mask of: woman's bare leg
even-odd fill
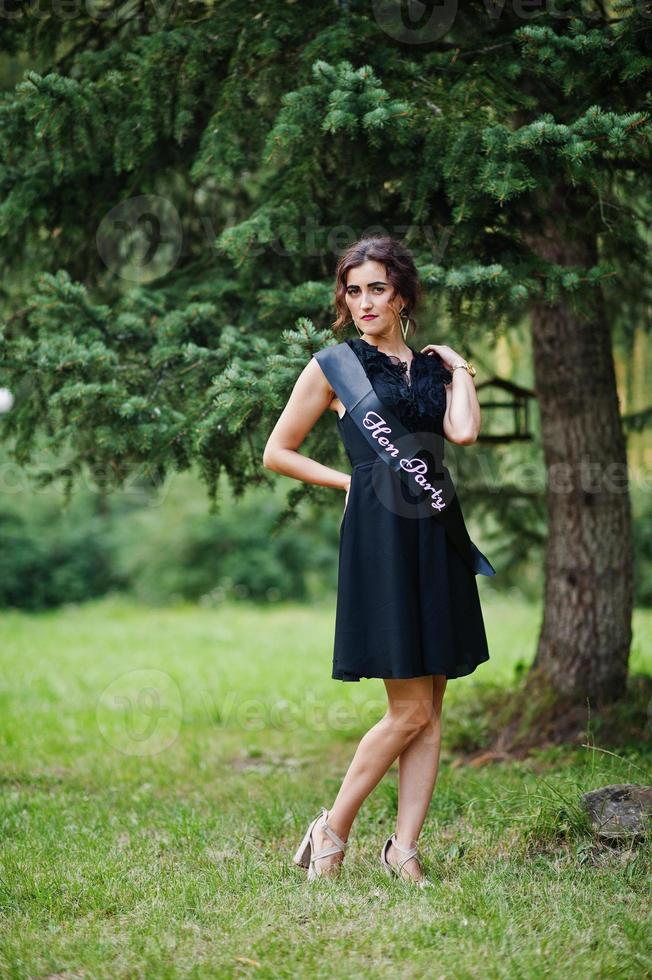
[[[416,846],[433,794],[438,772],[441,744],[441,721],[442,705],[447,679],[445,675],[432,675],[432,697],[433,713],[431,722],[419,733],[401,753],[398,758],[399,778],[399,797],[396,832],[397,843],[406,849]],[[419,879],[424,877],[417,858],[410,858],[403,867],[403,873]],[[392,863],[396,863],[405,856],[391,845],[386,858]]]
[[[386,715],[367,732],[361,740],[332,807],[328,814],[328,822],[336,834],[346,841],[356,815],[362,803],[378,783],[396,758],[405,751],[406,747],[426,729],[431,727],[433,716],[433,693],[432,675],[404,680],[385,680],[389,703]],[[313,832],[313,845],[316,852],[332,845],[332,841],[317,824]],[[319,860],[316,865],[318,873],[322,873],[327,867],[341,863],[344,854],[339,852]]]

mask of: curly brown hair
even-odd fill
[[[371,236],[359,240],[349,246],[339,259],[336,270],[335,303],[337,317],[331,326],[336,333],[348,324],[349,312],[345,297],[348,271],[369,260],[377,261],[385,266],[387,278],[394,289],[393,297],[399,294],[406,300],[404,312],[413,328],[413,333],[416,328],[413,312],[421,297],[421,287],[413,257],[405,245],[390,236]]]

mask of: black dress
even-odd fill
[[[336,422],[352,467],[350,489],[340,528],[338,583],[332,679],[359,681],[361,677],[402,678],[439,674],[454,678],[469,674],[490,657],[475,576],[451,542],[443,526],[433,516],[407,517],[384,503],[395,493],[410,501],[412,494],[395,472],[378,457],[347,412]],[[411,366],[359,337],[346,340],[358,357],[378,397],[410,431],[434,431],[443,436],[443,418],[446,406],[445,383],[451,382],[451,374],[436,356],[413,351]],[[378,493],[378,480],[384,481],[383,491]]]

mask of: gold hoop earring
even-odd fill
[[[409,329],[410,319],[409,314],[406,314],[404,322],[402,315],[406,307],[403,307],[399,313],[399,319],[401,327],[404,342],[406,341],[407,335]]]

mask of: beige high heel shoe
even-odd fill
[[[311,822],[305,835],[292,861],[299,866],[308,868],[307,880],[312,881],[316,878],[321,876],[322,872],[316,871],[314,862],[324,857],[340,852],[345,852],[349,841],[343,841],[332,829],[327,823],[328,808],[322,807],[319,815]],[[334,843],[334,847],[327,848],[317,853],[313,853],[312,834],[313,829],[320,820],[322,820],[320,829],[324,830]]]
[[[394,874],[403,880],[408,880],[416,886],[421,888],[432,887],[433,883],[424,876],[420,879],[414,878],[407,873],[404,875],[402,872],[403,867],[410,858],[415,858],[420,862],[418,847],[408,848],[404,848],[397,843],[395,832],[385,842],[380,854],[380,861],[387,875],[390,877]],[[390,863],[387,859],[387,852],[391,843],[398,851],[402,852],[405,856],[395,864]]]

